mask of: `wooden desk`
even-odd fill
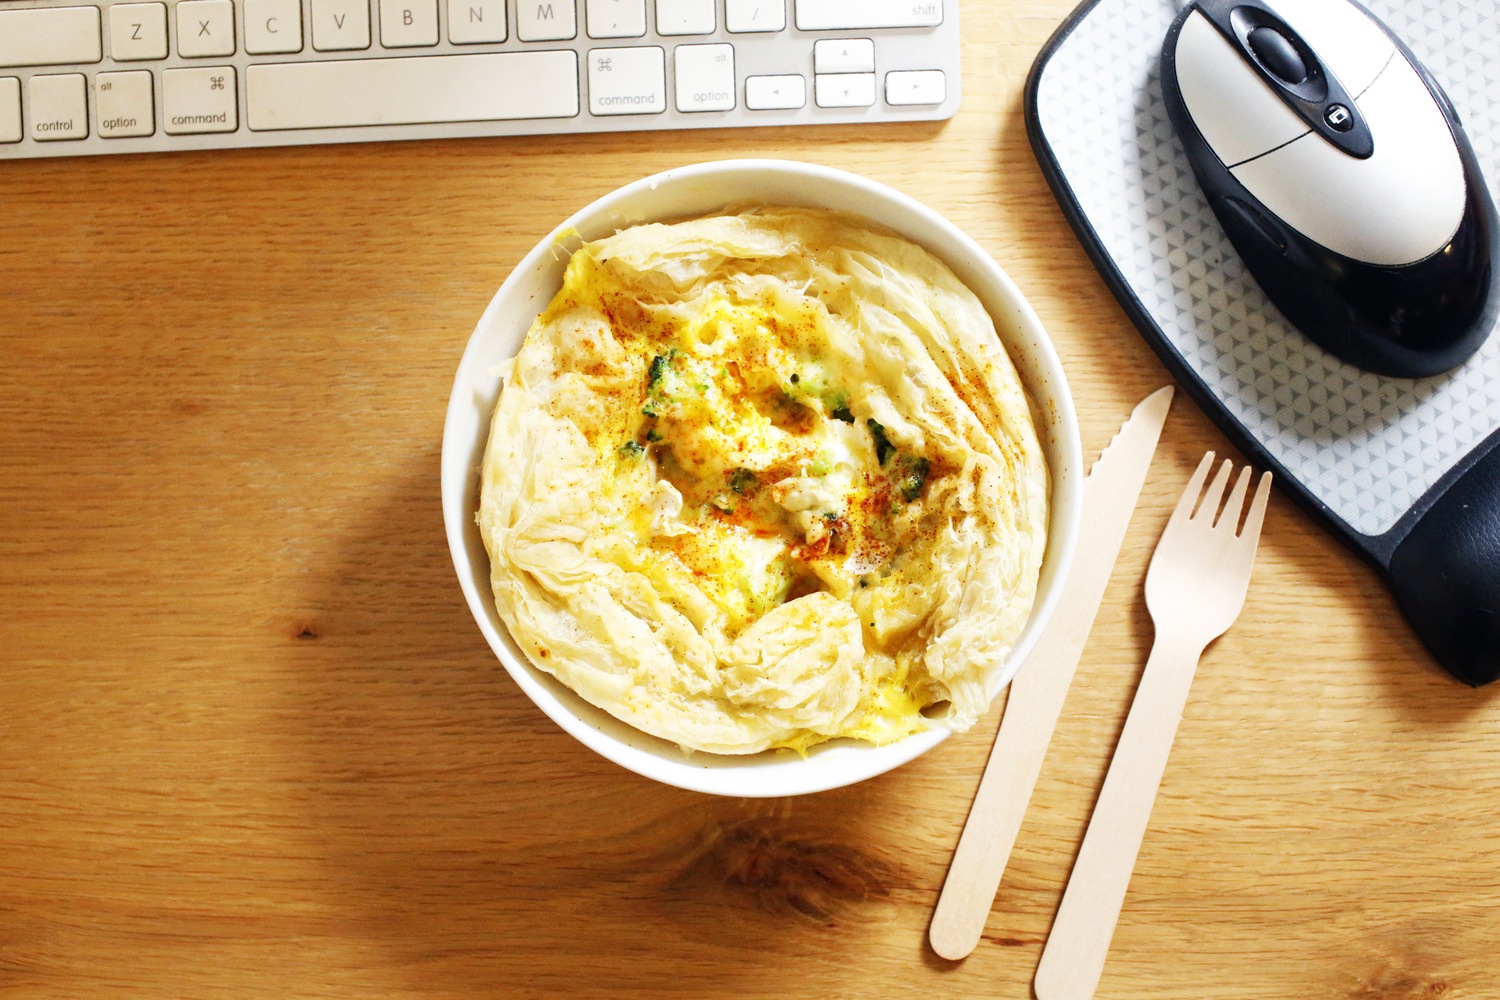
[[[501,671],[464,607],[446,549],[438,500],[438,453],[448,389],[467,336],[494,290],[533,242],[579,206],[637,176],[677,164],[754,154],[816,160],[886,181],[948,215],[995,255],[1034,303],[1065,361],[1092,456],[1136,401],[1168,378],[1091,269],[1045,185],[1024,136],[1023,77],[1071,0],[964,2],[965,108],[948,124],[386,144],[0,163],[0,993],[7,997],[409,997],[685,1000],[1024,997],[1152,635],[1138,587],[1155,537],[1198,456],[1225,441],[1181,395],[981,945],[965,963],[943,962],[925,948],[926,925],[999,716],[904,768],[852,788],[780,802],[718,799],[659,786],[594,756],[546,720]],[[1204,658],[1098,994],[1110,1000],[1499,998],[1500,691],[1463,688],[1432,664],[1371,572],[1278,496],[1243,618]]]

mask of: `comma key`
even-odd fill
[[[164,132],[171,134],[230,132],[238,130],[237,83],[234,67],[230,66],[162,70]]]
[[[646,9],[645,0],[585,0],[586,31],[590,38],[608,38],[641,37],[646,33]]]

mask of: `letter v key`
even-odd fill
[[[369,0],[313,0],[313,46],[315,50],[326,51],[364,49],[370,47]]]

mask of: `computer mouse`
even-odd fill
[[[1440,86],[1399,39],[1365,8],[1352,0],[1192,0],[1177,15],[1162,46],[1161,77],[1166,108],[1210,204],[1251,274],[1290,322],[1326,350],[1363,370],[1410,379],[1436,375],[1461,364],[1481,346],[1500,314],[1495,265],[1500,256],[1500,231],[1492,198],[1457,113]]]

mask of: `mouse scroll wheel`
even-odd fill
[[[1307,67],[1293,43],[1277,29],[1267,26],[1259,26],[1249,33],[1248,40],[1249,46],[1260,61],[1269,71],[1288,84],[1299,84],[1308,77]]]

